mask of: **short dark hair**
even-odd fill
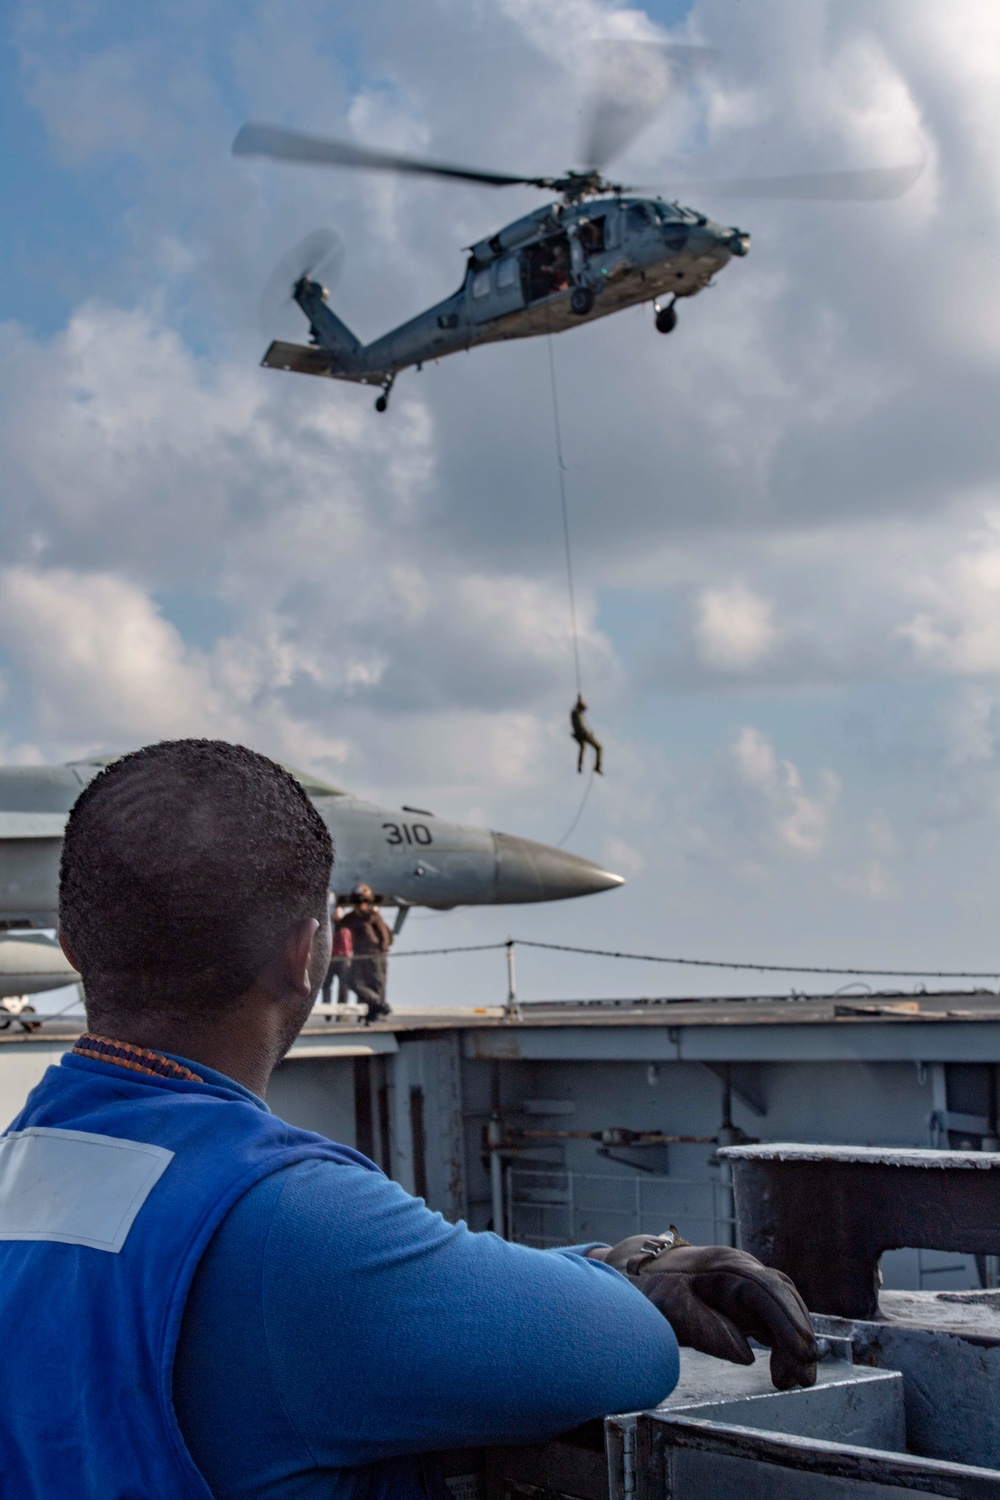
[[[325,917],[334,851],[330,832],[299,782],[277,763],[245,747],[217,740],[187,739],[157,743],[115,760],[84,789],[70,813],[61,854],[59,924],[83,974],[91,1025],[96,1010],[180,1016],[224,1010],[249,989],[276,948],[301,920]]]

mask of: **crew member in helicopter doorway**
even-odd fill
[[[586,747],[591,746],[595,752],[594,769],[595,774],[603,774],[602,765],[603,747],[587,724],[584,716],[587,710],[587,706],[579,692],[576,702],[570,713],[571,725],[571,735],[579,747],[577,771],[582,774]]]
[[[332,912],[333,933],[331,959],[322,987],[322,999],[324,1004],[329,1005],[332,999],[332,991],[334,980],[338,982],[337,1003],[344,1004],[348,1002],[350,993],[349,984],[351,963],[353,954],[352,937],[350,929],[343,925],[344,909],[339,903]]]
[[[374,901],[372,889],[364,883],[355,887],[351,894],[352,908],[337,925],[351,936],[353,957],[350,962],[348,984],[361,1003],[367,1006],[367,1023],[391,1012],[386,999],[387,973],[387,954],[392,942],[392,934]]]

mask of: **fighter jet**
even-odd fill
[[[370,803],[290,766],[332,832],[336,851],[333,894],[344,900],[359,882],[371,886],[380,904],[397,908],[396,931],[409,907],[422,906],[444,910],[461,905],[513,904],[566,899],[622,886],[624,879],[583,858],[531,840],[450,822],[415,807],[393,809]],[[59,854],[67,816],[80,791],[113,757],[74,761],[60,766],[0,767],[0,928],[9,935],[0,939],[0,994],[29,993],[69,982],[75,977],[48,946],[27,952],[13,937],[19,928],[51,929],[56,923]],[[33,964],[45,969],[32,977]]]

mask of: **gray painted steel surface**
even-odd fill
[[[852,1320],[818,1316],[813,1319],[819,1333],[850,1339],[854,1362],[872,1368],[895,1370],[902,1373],[907,1449],[915,1454],[1000,1469],[1000,1308],[997,1303],[1000,1293],[978,1292],[936,1294],[882,1290],[879,1321]]]
[[[835,1433],[839,1441],[890,1451],[904,1451],[906,1443],[902,1374],[894,1370],[869,1368],[851,1363],[846,1339],[843,1346],[848,1358],[828,1359],[817,1365],[817,1382],[812,1388],[778,1392],[770,1382],[767,1351],[756,1351],[754,1366],[732,1365],[690,1349],[681,1350],[681,1374],[678,1385],[658,1410],[713,1422],[730,1423],[798,1437],[826,1439]]]
[[[896,1500],[913,1493],[967,1500],[996,1500],[1000,1495],[1000,1472],[829,1441],[802,1438],[657,1413],[641,1417],[636,1440],[636,1468],[642,1470],[642,1488],[611,1490],[614,1500],[623,1500],[631,1493],[639,1500]]]

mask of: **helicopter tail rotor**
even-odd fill
[[[281,257],[268,279],[261,295],[258,312],[261,333],[269,340],[290,336],[301,329],[301,315],[294,306],[294,288],[304,279],[320,283],[327,290],[331,290],[339,279],[344,263],[344,241],[336,230],[326,228],[312,231]]]

